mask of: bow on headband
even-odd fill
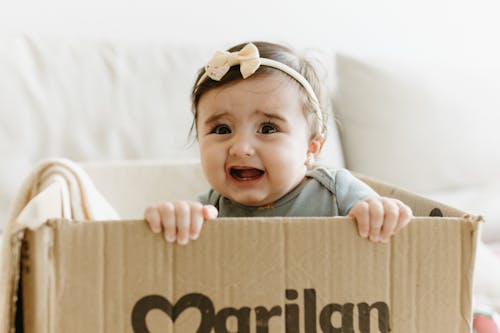
[[[248,43],[239,51],[235,52],[217,51],[205,67],[206,75],[212,79],[219,82],[232,66],[239,64],[241,73],[244,79],[253,74],[259,67],[261,63],[258,49],[253,43]]]

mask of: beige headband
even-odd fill
[[[261,65],[277,69],[287,74],[297,81],[305,90],[315,105],[315,109],[319,122],[321,136],[324,134],[323,123],[323,115],[319,106],[319,101],[310,84],[301,74],[292,68],[278,61],[266,58],[261,58],[257,47],[253,43],[248,43],[239,51],[235,52],[221,51],[217,51],[205,67],[205,72],[200,78],[196,84],[197,87],[208,77],[216,81],[220,81],[233,65],[239,65],[243,80],[254,74]]]

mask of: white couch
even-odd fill
[[[189,96],[195,73],[215,50],[229,46],[224,44],[208,46],[174,46],[158,43],[131,43],[17,36],[12,36],[0,40],[0,193],[0,219],[5,222],[7,209],[22,179],[38,160],[52,156],[63,156],[77,161],[168,160],[197,159],[197,149],[188,136],[191,119]],[[483,239],[489,242],[500,241],[500,133],[495,127],[500,123],[500,69],[482,68],[480,64],[430,64],[419,60],[404,62],[393,59],[355,59],[345,55],[335,55],[335,50],[326,49],[317,54],[323,64],[339,126],[340,141],[333,125],[321,162],[345,167],[417,192],[472,213],[484,215],[487,222],[483,229]]]

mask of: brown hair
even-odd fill
[[[278,61],[292,68],[302,75],[310,84],[314,91],[319,101],[319,105],[309,96],[302,85],[290,76],[289,78],[297,83],[303,93],[304,99],[304,112],[309,122],[311,133],[311,138],[319,136],[326,137],[326,132],[328,115],[325,111],[324,87],[316,70],[310,61],[294,52],[293,50],[285,46],[273,43],[257,41],[252,43],[259,49],[260,58],[266,58]],[[191,96],[193,117],[193,122],[191,128],[191,132],[196,129],[197,115],[197,107],[201,97],[205,93],[211,90],[243,79],[239,69],[239,65],[235,65],[224,75],[220,81],[213,80],[208,77],[198,85],[198,82],[205,72],[205,68],[200,68],[193,87]],[[266,66],[262,66],[252,75],[267,75],[281,70]],[[230,48],[226,51],[235,52],[240,50],[248,43],[241,43]],[[317,113],[316,112],[321,112],[321,119]]]

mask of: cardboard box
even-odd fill
[[[127,221],[96,223],[81,223],[56,219],[35,232],[27,232],[24,248],[22,273],[24,332],[259,332],[420,332],[471,332],[471,283],[478,223],[461,218],[418,218],[388,244],[376,244],[358,237],[352,220],[344,218],[273,218],[269,219],[225,219],[207,223],[200,239],[186,246],[169,244],[150,232],[142,221]]]
[[[18,319],[16,329],[11,325],[12,331],[32,333],[127,332],[253,332],[319,333],[324,332],[402,332],[406,333],[451,332],[471,332],[472,278],[480,218],[467,215],[460,211],[383,184],[363,179],[382,195],[400,198],[413,208],[416,219],[387,244],[375,244],[359,237],[352,219],[342,217],[318,218],[221,219],[207,222],[200,238],[186,246],[166,243],[161,237],[150,232],[143,221],[82,222],[63,220],[51,220],[35,231],[25,230],[9,240],[21,259],[19,288],[20,302],[11,306]]]

